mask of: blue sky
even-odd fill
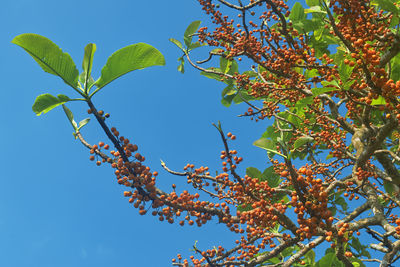
[[[77,66],[81,66],[84,45],[91,42],[97,45],[92,76],[96,79],[108,56],[118,49],[133,43],[144,42],[153,45],[164,54],[167,64],[163,67],[155,67],[129,74],[109,85],[94,98],[95,105],[111,114],[110,125],[117,127],[122,134],[137,144],[148,165],[160,172],[158,185],[168,190],[173,182],[184,190],[182,178],[165,174],[158,161],[162,158],[170,168],[181,170],[188,162],[220,170],[219,154],[222,148],[218,133],[210,124],[220,120],[226,132],[231,131],[238,136],[234,146],[244,158],[243,166],[265,167],[266,153],[251,145],[266,129],[266,122],[255,124],[249,120],[237,118],[238,114],[245,110],[246,106],[234,106],[228,109],[220,104],[221,85],[200,75],[188,66],[184,75],[176,71],[179,50],[167,39],[171,37],[181,39],[186,26],[193,20],[206,20],[197,1],[98,1],[3,0],[0,15],[2,34],[0,45],[2,56],[0,67],[3,78],[0,103],[2,130],[0,134],[0,173],[0,266],[16,267],[77,266],[170,266],[170,261],[178,252],[189,257],[192,245],[198,239],[198,246],[204,249],[221,244],[230,244],[233,238],[224,226],[212,222],[204,227],[183,227],[161,223],[151,216],[140,216],[123,195],[124,188],[116,184],[112,169],[107,166],[96,167],[89,159],[89,152],[72,137],[72,129],[60,107],[38,118],[30,109],[37,95],[45,93],[57,94],[62,93],[72,97],[77,95],[58,78],[43,72],[27,53],[9,42],[17,35],[24,33],[35,33],[48,37],[72,56]],[[82,131],[91,144],[106,140],[98,125],[93,121]],[[88,117],[84,103],[74,103],[69,106],[78,120]]]

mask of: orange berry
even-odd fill
[[[130,191],[124,191],[124,196],[127,197],[132,195],[132,192]]]
[[[347,257],[352,257],[353,254],[351,253],[353,252],[347,251],[345,253],[346,258]]]
[[[289,172],[287,171],[283,171],[280,173],[281,177],[287,177],[289,174]]]
[[[145,215],[147,212],[147,210],[142,209],[140,210],[139,211],[140,216],[141,215]]]

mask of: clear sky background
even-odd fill
[[[84,46],[93,41],[97,46],[92,74],[96,80],[109,55],[118,49],[133,43],[144,42],[153,45],[164,54],[167,64],[163,67],[155,67],[128,74],[109,85],[93,98],[96,106],[112,114],[107,123],[117,127],[122,134],[139,145],[140,152],[146,157],[147,164],[160,173],[158,183],[163,189],[170,190],[170,184],[176,183],[179,190],[185,189],[185,178],[175,177],[162,170],[159,159],[163,159],[171,169],[180,170],[188,163],[206,166],[213,170],[221,170],[219,155],[222,148],[219,135],[211,123],[221,121],[224,129],[238,135],[233,147],[245,158],[239,173],[244,173],[244,166],[266,167],[265,151],[252,146],[252,142],[260,137],[267,126],[266,122],[256,123],[236,116],[247,109],[244,105],[227,108],[220,104],[222,84],[204,77],[188,66],[184,75],[177,72],[177,58],[181,55],[176,47],[168,41],[171,36],[181,40],[186,26],[193,20],[207,21],[196,0],[175,1],[81,0],[60,1],[40,0],[3,0],[0,12],[1,35],[0,44],[1,58],[0,67],[2,79],[0,105],[2,130],[0,136],[0,266],[15,267],[146,266],[151,267],[170,266],[171,260],[178,252],[189,257],[192,246],[197,239],[199,248],[206,249],[220,244],[231,245],[234,238],[224,226],[214,221],[201,228],[161,223],[151,215],[140,216],[123,195],[124,187],[117,184],[111,168],[106,165],[99,167],[89,160],[89,151],[73,138],[71,127],[60,107],[39,117],[32,112],[31,107],[37,95],[45,93],[57,94],[62,93],[75,98],[76,93],[55,76],[45,73],[25,51],[10,42],[17,34],[36,33],[47,37],[71,55],[80,69]],[[93,119],[82,131],[88,141],[93,144],[105,140],[105,135]],[[78,121],[87,117],[85,103],[68,104]]]

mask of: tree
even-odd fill
[[[192,22],[184,33],[184,42],[170,39],[183,53],[178,70],[183,72],[186,61],[207,77],[224,83],[222,104],[228,106],[232,103],[243,103],[249,106],[242,116],[258,121],[270,119],[273,123],[254,145],[266,150],[269,161],[264,171],[249,166],[244,175],[238,165],[244,160],[229,145],[236,136],[230,133],[225,134],[220,123],[214,125],[220,134],[224,149],[221,153],[222,171],[213,176],[207,167],[196,168],[191,164],[186,165],[182,172],[171,170],[162,162],[164,169],[172,174],[187,177],[187,182],[193,186],[193,192],[172,190],[169,194],[156,186],[157,174],[144,164],[145,158],[138,151],[138,147],[105,123],[107,115],[97,110],[92,101],[94,94],[116,78],[130,71],[165,63],[162,55],[154,48],[145,44],[136,44],[119,50],[110,57],[97,82],[91,76],[91,62],[96,48],[94,44],[86,45],[81,75],[71,58],[45,37],[31,34],[17,36],[12,42],[27,50],[45,71],[59,76],[83,98],[71,99],[64,95],[52,96],[47,94],[37,97],[32,109],[38,114],[44,113],[61,104],[74,129],[74,134],[92,153],[91,160],[98,158],[96,164],[109,163],[114,168],[118,183],[127,187],[125,195],[142,216],[149,211],[161,221],[200,226],[215,218],[238,236],[237,243],[226,249],[221,247],[205,250],[193,246],[198,257],[191,256],[191,262],[180,258],[172,264],[179,266],[363,266],[369,262],[377,262],[382,266],[391,266],[399,257],[400,244],[399,191],[400,179],[399,166],[400,74],[400,37],[398,33],[400,1],[388,0],[363,1],[355,0],[306,0],[306,9],[298,2],[290,7],[283,0],[257,0],[236,4],[223,0],[199,0],[200,4],[215,26],[201,27],[199,21]],[[116,150],[108,152],[109,144],[90,145],[79,130],[89,121],[75,122],[72,113],[64,104],[73,100],[81,100],[89,105],[88,113],[93,114]],[[203,44],[213,48],[205,60],[196,61],[192,59],[195,48],[202,56]],[[321,251],[325,243],[331,243],[322,258],[316,259],[315,251]],[[219,67],[202,67],[215,64],[215,59],[219,60]],[[362,244],[367,240],[372,240],[370,245]]]

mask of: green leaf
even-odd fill
[[[321,84],[326,87],[333,87],[340,88],[340,87],[337,81],[335,80],[333,80],[329,82],[327,81],[322,81]]]
[[[293,26],[297,31],[302,32],[308,32],[305,29],[304,21],[296,21],[298,22],[293,22]]]
[[[282,157],[287,158],[286,156],[277,151],[276,152],[276,148],[273,142],[270,140],[266,138],[261,138],[257,140],[252,144],[255,146],[259,147],[272,153],[275,154],[282,156]]]
[[[319,0],[306,0],[306,4],[310,7],[317,6],[319,5]]]
[[[342,62],[339,67],[339,72],[341,79],[343,83],[347,82],[350,76],[353,71],[354,67],[352,67],[348,65],[343,62]]]
[[[333,267],[345,267],[344,263],[343,263],[335,256],[332,266]]]
[[[337,256],[333,253],[328,253],[317,262],[316,266],[321,267],[329,266],[333,266],[334,261],[336,257]]]
[[[155,48],[150,45],[143,43],[138,43],[123,48],[113,53],[108,59],[106,65],[102,68],[101,75],[99,79],[96,83],[98,90],[117,78],[127,73],[135,70],[142,69],[152,66],[161,65],[165,65],[165,60],[163,55]]]
[[[399,10],[398,9],[393,3],[392,1],[388,0],[376,0],[376,1],[383,10],[391,12],[394,14],[398,14]]]
[[[303,120],[296,116],[291,114],[288,114],[287,119],[297,127],[300,127],[302,125],[303,121]],[[301,111],[298,113],[300,116]]]
[[[353,238],[355,239],[352,239],[351,245],[357,252],[361,252],[362,248],[362,246],[358,238]]]
[[[384,181],[384,188],[386,192],[390,195],[393,195],[394,190],[395,192],[395,188],[393,184],[393,183],[388,182]]]
[[[304,10],[304,9],[300,3],[298,2],[296,2],[293,7],[290,14],[289,19],[294,22],[298,22],[304,20],[306,17]]]
[[[223,79],[223,81],[223,82],[227,84],[231,84],[233,83],[231,79],[224,78],[224,80],[223,77],[223,74],[220,68],[211,67],[206,70],[211,70],[217,73],[212,73],[203,71],[199,73],[208,78],[218,80],[216,81],[220,81]],[[218,73],[222,73],[220,74],[216,74]]]
[[[381,96],[380,95],[377,99],[373,99],[371,103],[371,105],[375,106],[378,105],[385,105],[386,103],[385,99]]]
[[[251,95],[247,94],[247,92],[245,91],[241,91],[239,92],[238,92],[235,96],[233,100],[234,103],[237,104],[241,103],[245,101],[250,101],[254,100],[254,97]]]
[[[258,77],[258,74],[254,71],[244,71],[242,74],[249,76],[250,78],[253,77]]]
[[[320,6],[313,6],[308,9],[306,9],[304,10],[305,14],[312,13],[317,13],[326,14],[327,12],[323,10],[322,10]]]
[[[201,23],[201,21],[193,21],[187,28],[185,31],[184,36],[184,41],[187,47],[189,47],[192,41],[192,34],[194,34],[197,30],[199,27]]]
[[[81,122],[80,120],[77,130],[79,130],[87,124],[90,120],[90,118],[85,118],[87,119],[83,119]]]
[[[334,207],[328,207],[328,210],[331,211],[332,216],[335,216],[337,212],[337,209]]]
[[[267,127],[267,129],[262,135],[263,138],[269,138],[273,140],[274,140],[280,135],[277,131],[276,133],[274,126],[270,125],[272,126]]]
[[[326,156],[326,160],[328,160],[332,158],[333,158],[333,154],[329,154]]]
[[[223,57],[220,57],[220,66],[221,72],[231,74],[233,75],[234,74],[237,72],[238,72],[238,64],[235,60],[231,59],[229,59],[229,60]]]
[[[275,228],[274,226],[271,230],[270,229],[271,233],[276,233],[274,234],[280,233],[280,231],[281,225],[277,224],[276,223]]]
[[[355,80],[349,80],[343,84],[343,89],[345,90],[349,90],[352,85],[357,81]]]
[[[391,64],[392,62],[392,69],[390,74],[392,79],[395,81],[396,81],[400,80],[400,53],[393,58]]]
[[[180,62],[180,65],[178,67],[178,71],[182,73],[184,73],[185,69],[184,71],[184,64],[185,62],[183,56],[179,58],[178,57],[178,62]]]
[[[237,92],[237,91],[234,86],[230,85],[226,86],[223,90],[221,94],[223,98],[226,95],[230,95],[238,93]]]
[[[229,107],[231,105],[232,101],[235,96],[235,94],[231,95],[228,95],[222,98],[221,102],[225,107]]]
[[[316,258],[315,251],[313,250],[311,250],[307,252],[304,256],[307,261],[308,264],[312,266],[315,262],[315,256]]]
[[[278,257],[274,257],[269,259],[268,259],[267,263],[268,261],[268,263],[277,264],[281,262],[279,258]]]
[[[213,73],[202,71],[200,74],[208,78],[213,79],[220,81],[222,78],[222,73],[221,75],[219,74]],[[221,72],[219,68],[209,68],[209,70],[212,70],[217,72]]]
[[[340,44],[340,42],[341,42],[339,38],[333,35],[327,34],[325,34],[322,36],[323,42],[324,40],[327,45],[334,44]],[[326,51],[329,52],[329,51],[330,50]]]
[[[246,170],[246,175],[247,175],[252,178],[254,178],[261,179],[263,175],[262,174],[257,168],[253,167],[248,167]]]
[[[274,188],[278,186],[281,182],[283,180],[279,177],[281,176],[277,174],[276,173],[273,167],[274,166],[269,166],[271,167],[266,168],[262,174],[262,178],[263,182],[264,180],[268,181],[268,185],[272,188]]]
[[[281,252],[283,253],[281,253],[283,257],[286,257],[290,256],[294,254],[293,251],[294,253],[295,249],[294,247],[290,247],[286,248],[286,249]]]
[[[42,113],[46,113],[54,108],[67,102],[71,100],[70,98],[66,96],[61,94],[56,97],[50,94],[46,93],[46,94],[39,95],[36,99],[32,107],[32,109],[36,114],[38,116],[42,114]]]
[[[400,19],[398,15],[397,16],[393,16],[390,23],[389,28],[393,28],[399,24]]]
[[[232,63],[229,69],[228,74],[234,75],[235,73],[239,73],[239,68],[238,64],[235,60],[231,60],[232,62]]]
[[[86,94],[87,92],[90,87],[89,85],[90,83],[91,74],[93,63],[93,57],[96,50],[96,45],[92,43],[91,43],[87,45],[86,46],[84,50],[84,56],[82,64],[83,73],[84,77],[84,88]],[[94,84],[92,83],[90,84],[92,85]]]
[[[67,84],[75,89],[77,88],[78,80],[79,73],[72,59],[69,54],[65,53],[55,44],[52,41],[45,37],[35,34],[27,33],[29,34],[22,34],[15,37],[11,42],[21,47],[33,57],[35,61],[39,64],[44,71],[54,75],[58,76]]]
[[[299,109],[301,109],[305,107],[309,104],[312,104],[313,102],[314,97],[313,96],[309,96],[309,97],[304,98],[296,102],[295,107]]]
[[[199,42],[194,42],[196,43],[191,43],[188,48],[189,52],[190,51],[199,47],[201,47],[206,45],[208,44],[204,43],[203,44]]]
[[[227,59],[224,57],[220,57],[220,68],[222,72],[226,74],[229,71],[232,64],[232,61]]]
[[[312,78],[318,76],[319,76],[318,70],[316,69],[310,69],[312,70],[307,69],[305,73],[305,78],[307,79]]]
[[[263,73],[266,71],[266,67],[265,69],[262,65],[257,65],[258,73],[262,74]]]
[[[65,113],[68,119],[73,127],[76,132],[77,130],[77,124],[74,120],[73,114],[69,108],[68,108],[63,104],[62,106]]]
[[[293,151],[296,150],[302,146],[315,140],[311,137],[307,136],[304,136],[299,138],[295,141]]]
[[[87,84],[87,88],[91,89],[90,88],[95,84],[95,82],[92,76],[90,76],[86,82]],[[85,84],[85,81],[86,75],[83,71],[79,76],[79,81],[80,83]]]
[[[182,50],[183,50],[183,47],[181,42],[173,38],[169,38],[169,41],[173,43],[179,48]]]
[[[242,212],[247,211],[253,210],[252,209],[251,205],[246,205],[246,203],[242,203],[244,204],[238,205],[237,210]]]
[[[334,203],[339,205],[341,206],[343,210],[347,210],[348,209],[348,205],[346,201],[343,197],[338,197],[334,202]]]
[[[371,257],[370,253],[365,249],[369,246],[364,246],[363,250],[362,251],[361,256],[364,256],[370,259]],[[364,266],[366,265],[362,265],[360,266]]]
[[[184,73],[184,63],[182,63],[177,67],[179,68],[177,68],[179,72]]]
[[[315,32],[314,30],[314,36],[315,40],[320,41],[324,34],[326,29],[324,27],[320,27],[322,28],[316,30]]]
[[[386,206],[389,202],[389,200],[385,198],[382,198],[384,197],[380,195],[378,196],[378,200],[382,205]]]
[[[314,96],[318,96],[327,92],[336,91],[337,91],[337,88],[331,87],[324,87],[320,88],[313,88],[312,91]]]

